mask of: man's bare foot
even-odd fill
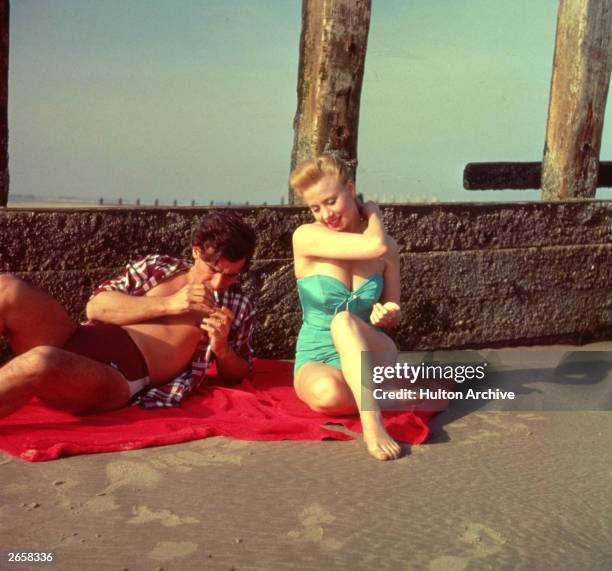
[[[401,448],[397,442],[389,435],[384,427],[381,412],[361,412],[361,420],[364,438],[365,443],[369,453],[375,458],[382,461],[398,459],[401,454]]]

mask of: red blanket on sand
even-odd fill
[[[244,440],[319,440],[323,439],[350,440],[352,436],[322,427],[328,423],[342,424],[351,431],[362,431],[358,417],[329,417],[312,411],[297,398],[292,386],[292,363],[260,359],[255,362],[255,375],[252,381],[245,380],[238,387],[205,386],[200,393],[185,400],[179,408],[146,410],[140,407],[130,407],[109,413],[78,417],[48,409],[34,400],[24,408],[0,421],[0,449],[27,461],[45,461],[78,454],[127,450],[150,446],[171,444],[213,436],[227,436]],[[429,412],[385,412],[385,424],[390,434],[399,441],[417,444],[425,441],[429,432],[425,421],[435,413]]]

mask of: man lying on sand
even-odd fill
[[[252,360],[253,305],[235,282],[241,272],[245,271],[253,254],[255,243],[254,231],[234,212],[210,213],[202,219],[192,238],[193,262],[166,256],[153,255],[128,265],[122,275],[99,285],[85,308],[89,322],[79,325],[71,319],[64,308],[50,296],[12,275],[0,275],[0,335],[5,334],[16,357],[0,369],[0,417],[10,414],[36,396],[48,406],[78,414],[94,413],[120,408],[137,399],[145,406],[174,406],[202,380],[212,360],[216,361],[219,374],[225,381],[238,381],[250,372]]]

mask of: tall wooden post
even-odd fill
[[[371,0],[303,0],[298,79],[298,103],[294,123],[294,142],[291,160],[291,170],[297,164],[327,151],[335,151],[353,165],[353,174],[356,167],[359,109],[371,10]],[[302,201],[289,189],[289,203],[294,204]]]
[[[0,207],[5,207],[8,201],[9,183],[8,146],[8,78],[9,56],[9,24],[10,4],[9,0],[0,0]]]
[[[542,198],[548,200],[594,197],[596,192],[602,131],[612,63],[612,0],[560,0],[557,25],[555,48],[542,176]]]

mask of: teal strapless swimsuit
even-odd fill
[[[355,291],[351,291],[339,280],[331,276],[320,274],[315,274],[297,279],[297,287],[303,314],[303,321],[297,340],[294,374],[304,364],[309,361],[314,361],[340,368],[340,360],[331,336],[330,325],[334,316],[341,311],[348,311],[368,324],[373,305],[380,299],[383,287],[383,276],[379,272],[365,279]]]

